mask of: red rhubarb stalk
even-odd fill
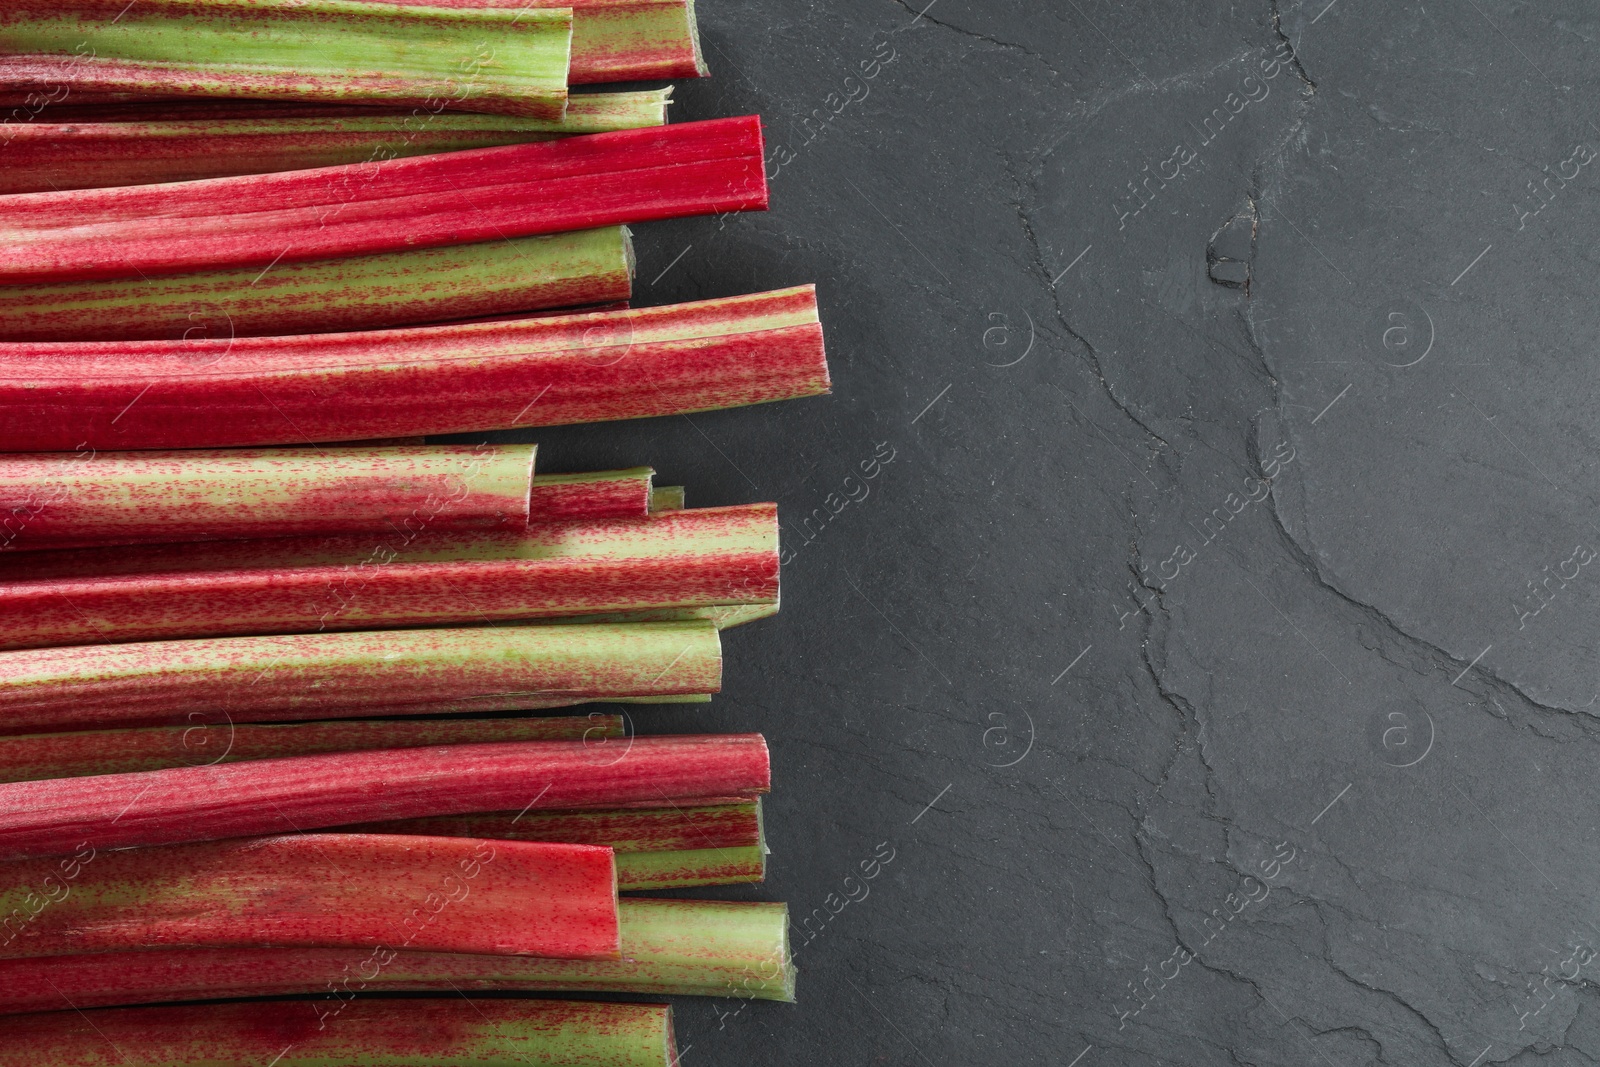
[[[788,915],[784,904],[690,900],[622,899],[619,904],[622,960],[589,961],[404,951],[371,959],[368,954],[334,949],[151,950],[135,953],[81,955],[0,961],[0,1014],[192,1000],[333,993],[339,1000],[321,1005],[331,1026],[358,993],[434,990],[443,993],[498,990],[718,996],[793,1001],[796,975],[787,937]]]
[[[48,648],[0,652],[0,730],[18,733],[182,723],[187,715],[223,712],[235,723],[555,707],[614,697],[707,694],[721,689],[721,653],[717,630],[707,622],[675,623],[509,626],[217,638]]]
[[[6,1019],[0,1067],[238,1067],[241,1063],[283,1067],[415,1067],[419,1065],[470,1064],[474,1067],[678,1067],[669,1005],[487,999],[465,1003],[459,994],[432,1000],[358,1000],[333,1009],[320,1002],[260,1003],[51,1012]]]
[[[581,742],[536,742],[450,746],[308,756],[117,775],[0,784],[0,860],[70,855],[86,841],[99,850],[311,830],[349,824],[465,813],[546,808],[596,808],[683,798],[765,793],[771,788],[767,745],[759,735],[637,737],[600,744]]]
[[[426,154],[552,140],[562,136],[664,125],[669,89],[645,92],[573,96],[565,116],[556,120],[457,114],[356,114],[297,117],[197,117],[189,121],[149,119],[117,122],[36,122],[14,129],[0,129],[5,167],[0,170],[0,195],[172,182],[352,164]]]
[[[614,226],[566,233],[284,264],[264,273],[256,268],[231,268],[170,276],[0,286],[0,341],[201,340],[227,342],[237,337],[380,329],[397,326],[517,315],[531,310],[609,304],[630,298],[634,268],[633,251],[626,227]]]
[[[13,550],[338,533],[386,532],[398,528],[463,530],[526,527],[535,452],[532,445],[444,446],[160,452],[99,452],[84,450],[56,455],[0,453],[0,547]]]
[[[0,956],[16,958],[153,948],[249,946],[383,947],[611,960],[619,957],[615,873],[610,849],[598,846],[395,835],[299,834],[141,849],[89,850],[88,859],[41,859],[0,864]]]
[[[760,119],[750,116],[344,166],[159,185],[0,196],[0,283],[26,283],[160,274],[250,266],[262,270],[279,263],[435,246],[766,207],[767,200]]]
[[[221,712],[213,714],[192,713],[184,726],[79,731],[0,737],[0,782],[126,773],[181,767],[336,752],[458,744],[540,740],[580,740],[598,744],[624,735],[623,716],[603,714],[540,718],[447,720],[373,720],[262,725],[234,724]],[[584,840],[546,835],[526,839],[605,845],[593,835]],[[718,826],[737,817],[731,814],[720,817],[706,815],[705,821]],[[661,834],[668,847],[699,847],[671,843],[683,839]],[[640,812],[639,819],[648,821],[655,812]],[[441,833],[437,836],[473,836]]]
[[[643,517],[651,511],[653,469],[641,467],[605,472],[535,475],[530,502],[529,523],[559,522],[569,520]]]
[[[70,99],[71,93],[252,97],[434,107],[559,118],[565,106],[572,19],[570,9],[519,10],[465,3],[449,9],[329,0],[147,0],[129,5],[116,0],[10,0],[0,17],[0,84],[10,91],[42,91]]]
[[[274,634],[567,617],[648,609],[777,603],[778,594],[778,528],[775,504],[740,507],[659,512],[642,518],[545,523],[522,530],[477,535],[428,531],[391,549],[376,549],[372,538],[216,542],[205,546],[166,545],[111,554],[88,550],[0,558],[0,649],[246,634]]]
[[[822,394],[830,388],[814,287],[645,309],[363,333],[211,341],[0,344],[0,451],[69,451],[78,447],[185,448],[260,445],[303,440],[331,441],[570,424],[696,412]]]
[[[765,849],[758,801],[728,805],[629,809],[595,812],[513,812],[443,817],[340,828],[348,832],[391,833],[437,836],[561,842],[609,846],[615,850],[619,889],[638,890],[759,882],[765,878]]]

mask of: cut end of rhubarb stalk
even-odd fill
[[[669,511],[684,510],[686,505],[686,489],[682,486],[653,488],[649,505],[651,513]]]
[[[699,77],[708,77],[711,73],[704,58],[696,10],[696,0],[686,0],[689,39],[692,47],[694,66]]]

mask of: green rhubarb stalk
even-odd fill
[[[236,722],[537,709],[615,698],[706,694],[721,689],[721,653],[717,630],[707,622],[513,626],[240,637],[0,651],[0,731],[19,733],[181,723],[187,714],[224,712]]]
[[[701,52],[694,0],[395,0],[408,5],[424,4],[451,8],[474,7],[514,8],[566,6],[573,10],[573,37],[569,80],[571,84],[704,76],[709,73]]]
[[[553,139],[563,136],[665,125],[670,90],[576,95],[561,119],[449,113],[347,115],[98,122],[34,122],[3,132],[5,167],[0,172],[0,194],[158,183],[305,169]]]
[[[788,941],[788,908],[781,903],[623,898],[619,903],[621,960],[593,961],[402,951],[374,957],[335,949],[148,950],[136,953],[94,954],[0,961],[0,1014],[190,1000],[331,993],[340,999],[322,1006],[329,1025],[342,1014],[340,1005],[363,993],[419,991],[497,991],[611,993],[714,996],[794,1002],[797,973]]]
[[[533,445],[407,447],[169,451],[0,455],[0,549],[54,549],[159,542],[386,531],[397,528],[470,529],[519,528],[527,525],[535,452]]]
[[[474,1067],[678,1067],[669,1005],[485,999],[465,1004],[459,995],[432,1000],[356,1001],[339,1006],[336,1018],[322,1002],[218,1004],[199,1009],[191,1006],[50,1012],[7,1019],[0,1048],[0,1067],[236,1067],[243,1063],[280,1067],[417,1067],[421,1065],[470,1064]]]
[[[651,512],[683,510],[686,505],[685,486],[671,486],[652,489],[649,508]]]
[[[615,856],[618,886],[620,890],[637,891],[758,883],[764,881],[766,872],[766,851],[758,846],[742,846],[734,848],[651,852],[619,853]]]
[[[270,725],[234,724],[224,712],[194,712],[183,726],[80,731],[0,737],[0,783],[145,771],[168,768],[337,752],[438,745],[539,740],[586,740],[596,743],[624,736],[623,717],[606,714],[523,719],[323,722]],[[592,838],[572,843],[604,844]]]
[[[627,228],[611,226],[556,234],[360,256],[278,264],[265,272],[254,267],[155,277],[0,286],[0,341],[191,340],[363,330],[514,314],[533,310],[624,301],[630,298],[635,260]]]
[[[412,836],[313,833],[181,844],[152,848],[96,849],[91,839],[69,859],[14,860],[0,865],[0,957],[17,958],[167,948],[270,946],[390,948],[613,960],[621,957],[612,850],[597,846]]]
[[[570,8],[501,9],[464,5],[452,9],[332,0],[141,0],[11,0],[0,14],[0,85],[9,91],[58,90],[150,96],[217,96],[374,103],[558,118],[564,113],[573,16]]]

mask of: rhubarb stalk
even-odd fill
[[[111,122],[38,122],[0,131],[5,167],[0,172],[0,195],[160,183],[354,164],[434,153],[551,140],[557,137],[664,125],[670,89],[639,92],[573,96],[564,117],[551,119],[445,113],[420,115],[358,114],[294,117],[221,117]]]
[[[764,880],[766,855],[758,801],[737,804],[586,812],[512,812],[434,818],[340,828],[348,832],[377,833],[560,842],[609,846],[615,850],[618,884],[623,891],[759,882]]]
[[[260,271],[281,263],[463,243],[729,211],[766,209],[767,199],[760,119],[747,116],[326,168],[168,184],[0,196],[0,282],[15,284],[163,274],[251,266]]]
[[[619,904],[621,960],[590,961],[401,951],[382,967],[349,950],[308,949],[161,950],[0,961],[0,1014],[176,1001],[322,993],[336,993],[340,1003],[322,1005],[331,1025],[354,995],[373,992],[434,991],[445,993],[499,990],[718,996],[793,1002],[797,977],[788,941],[788,912],[784,904],[625,898]]]
[[[651,509],[653,469],[643,467],[604,472],[535,475],[530,502],[530,523],[551,522],[580,519],[633,518],[646,516]]]
[[[376,103],[559,118],[565,107],[573,12],[568,8],[512,9],[474,3],[445,8],[328,0],[92,0],[12,0],[0,14],[0,81],[8,90],[158,96],[219,96]]]
[[[0,864],[0,955],[14,958],[154,948],[252,946],[383,947],[587,959],[619,959],[615,872],[610,849],[596,846],[456,838],[347,834],[300,834],[140,849],[97,850],[87,843],[70,860],[41,859]]]
[[[531,742],[340,753],[102,776],[0,784],[0,860],[70,855],[84,843],[101,850],[313,830],[343,825],[475,812],[561,808],[601,808],[644,803],[758,794],[770,790],[770,765],[765,741],[758,735],[689,735],[586,742]]]
[[[646,309],[361,333],[221,340],[0,344],[0,451],[69,451],[76,448],[192,448],[261,445],[304,440],[332,441],[568,424],[696,412],[826,393],[830,386],[813,286]]]
[[[598,744],[624,735],[623,716],[595,713],[585,716],[507,719],[347,721],[262,725],[235,724],[223,713],[196,713],[182,726],[75,731],[0,737],[0,782],[113,774],[325,753],[409,747],[536,740],[579,740]],[[525,839],[608,845],[593,833],[587,838],[540,836]],[[706,829],[739,819],[739,815],[705,816]],[[637,817],[648,825],[665,820],[659,813],[643,811]],[[662,833],[663,847],[697,847],[674,844],[684,838]],[[717,837],[718,844],[745,845],[749,841],[729,840],[726,832]],[[437,836],[474,836],[469,834],[441,833]]]
[[[659,512],[642,518],[547,522],[520,530],[476,534],[423,530],[407,542],[357,537],[217,542],[207,545],[163,545],[108,554],[90,549],[0,558],[0,649],[190,637],[342,630],[583,616],[650,609],[777,604],[779,575],[777,507],[769,505]]]
[[[242,1064],[271,1064],[275,1067],[415,1067],[419,1065],[470,1064],[474,1067],[678,1067],[669,1005],[486,999],[465,1003],[459,995],[434,1000],[354,1001],[332,1009],[318,1002],[219,1004],[199,1010],[189,1006],[52,1012],[8,1018],[0,1051],[0,1067],[232,1067]]]
[[[524,9],[530,6],[545,8],[562,6],[572,8],[573,35],[569,82],[575,84],[706,76],[709,72],[701,54],[694,0],[430,0],[394,0],[407,5],[424,4],[443,8],[482,7]]]
[[[631,294],[634,261],[631,241],[625,227],[613,226],[565,233],[284,264],[270,270],[235,268],[162,277],[60,282],[0,287],[0,341],[203,340],[226,343],[238,337],[363,330],[516,314],[533,310],[627,301]]]
[[[535,452],[533,445],[384,447],[116,453],[85,450],[60,455],[0,454],[1,547],[15,551],[180,541],[382,531],[403,527],[452,530],[526,527]]]
[[[187,714],[224,712],[235,722],[497,711],[564,706],[607,698],[707,694],[721,689],[721,653],[717,630],[708,622],[510,626],[220,638],[47,648],[0,652],[0,730],[19,733],[181,723]]]

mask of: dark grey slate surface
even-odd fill
[[[727,690],[711,708],[649,712],[645,729],[760,729],[775,745],[770,883],[723,894],[789,900],[800,917],[801,1004],[679,1003],[686,1064],[1577,1064],[1600,1059],[1599,941],[1600,537],[1593,359],[1600,21],[1593,4],[1339,0],[1332,4],[967,0],[784,3],[708,0],[701,6],[714,80],[681,88],[678,119],[760,111],[770,125],[774,210],[767,215],[640,227],[640,301],[662,302],[819,281],[836,383],[834,397],[755,410],[540,434],[546,470],[653,463],[698,506],[775,498],[785,511],[789,553],[781,617],[728,635]],[[894,856],[871,883],[847,882],[875,849]]]

